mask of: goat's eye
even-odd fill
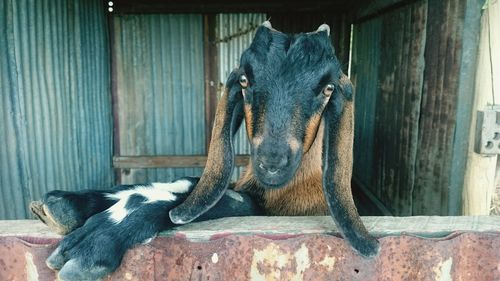
[[[328,84],[328,86],[327,84],[323,90],[323,94],[328,97],[332,95],[333,92],[335,87],[334,86],[333,84]]]
[[[247,77],[245,75],[241,75],[239,79],[239,82],[242,88],[245,88],[243,89],[247,88],[249,83]]]

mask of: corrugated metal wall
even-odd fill
[[[255,33],[256,27],[266,20],[266,14],[218,14],[216,17],[216,30],[219,65],[219,74],[220,84],[224,84],[231,71],[239,66],[239,60],[242,53],[245,49],[249,47]],[[250,148],[244,123],[242,124],[235,138],[235,154],[250,154]],[[239,177],[243,171],[244,167],[235,168],[235,179]],[[222,94],[222,86],[219,95],[219,98]]]
[[[123,156],[146,155],[184,155],[205,154],[204,109],[203,34],[202,15],[117,15],[113,17],[114,27],[114,52],[116,67],[119,154]],[[178,177],[187,175],[194,176],[201,174],[202,168],[178,168],[174,169],[134,169],[122,172],[121,183],[135,183],[155,181],[168,181]]]
[[[354,165],[353,176],[357,183],[371,189],[375,196],[381,198],[381,192],[379,188],[375,188],[374,164],[375,150],[374,152],[375,129],[375,114],[377,99],[379,95],[378,83],[379,75],[379,68],[381,63],[380,50],[377,46],[381,46],[381,38],[382,20],[378,18],[355,26],[352,50],[351,73],[351,80],[355,86],[355,117]]]
[[[352,79],[356,87],[355,157],[354,178],[375,196],[395,215],[459,215],[461,186],[459,178],[463,178],[467,136],[468,129],[466,120],[470,120],[471,94],[460,93],[459,82],[461,64],[474,65],[474,57],[464,49],[464,21],[474,22],[479,10],[477,2],[468,6],[467,1],[437,1],[431,0],[413,2],[363,22],[354,25],[352,64]],[[467,32],[479,32],[479,25],[468,27]],[[470,67],[463,67],[464,72],[473,74]],[[474,44],[467,44],[474,54]],[[466,14],[466,7],[472,11]]]
[[[111,101],[109,90],[108,43],[104,8],[101,1],[0,1],[0,143],[0,219],[29,218],[28,205],[30,201],[38,199],[46,192],[53,189],[76,190],[92,187],[109,187],[113,183],[112,163],[112,136]]]

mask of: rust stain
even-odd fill
[[[147,245],[140,245],[128,251],[119,269],[106,280],[297,280],[437,280],[441,281],[454,280],[480,281],[489,280],[500,280],[500,232],[488,233],[476,232],[456,233],[447,237],[436,239],[427,239],[405,235],[380,238],[382,248],[379,256],[372,259],[365,259],[355,254],[343,239],[334,236],[314,234],[284,239],[270,239],[252,235],[232,235],[209,241],[197,242],[177,237],[159,237]],[[44,261],[54,248],[56,243],[40,244],[32,244],[15,237],[0,237],[0,280],[54,280],[56,274],[45,266]]]

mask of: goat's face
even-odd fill
[[[243,89],[245,119],[248,137],[251,145],[251,156],[254,173],[258,181],[267,188],[278,188],[287,184],[294,176],[301,162],[303,154],[308,152],[315,139],[323,111],[334,93],[342,73],[331,44],[328,25],[323,25],[315,32],[296,35],[288,35],[274,30],[267,21],[259,28],[251,45],[242,55],[238,72],[240,83]]]

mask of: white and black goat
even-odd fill
[[[352,247],[363,256],[375,256],[379,250],[379,242],[368,234],[360,219],[352,198],[350,182],[352,173],[353,123],[353,92],[351,82],[342,72],[329,38],[329,26],[321,25],[316,32],[290,35],[274,30],[268,21],[257,29],[253,42],[241,56],[240,67],[232,72],[226,83],[226,90],[218,105],[206,167],[201,178],[183,178],[170,183],[118,186],[114,190],[73,192],[54,191],[47,194],[41,202],[33,202],[31,209],[44,222],[61,233],[67,234],[47,261],[48,266],[58,271],[61,280],[95,280],[106,276],[118,267],[125,252],[134,245],[150,239],[162,230],[191,221],[223,217],[263,214],[270,215],[331,215]],[[244,176],[233,185],[230,180],[234,165],[233,137],[244,119],[251,148],[251,161]]]

